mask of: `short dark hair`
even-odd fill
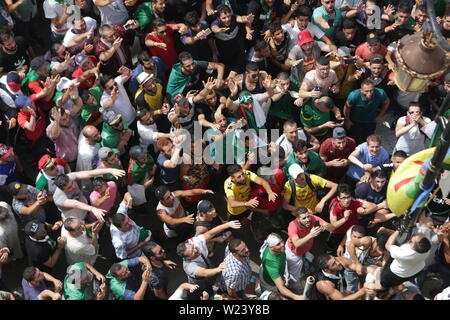
[[[13,35],[12,31],[8,30],[3,30],[1,31],[0,32],[0,43],[2,44],[8,40],[11,38],[9,37],[13,37]]]
[[[185,14],[184,19],[185,24],[189,27],[193,27],[197,25],[200,21],[200,17],[196,11],[191,11]]]
[[[421,109],[422,112],[422,107],[418,101],[411,101],[408,106],[408,108],[414,106],[412,107],[417,107]]]
[[[382,230],[376,233],[376,243],[377,243],[379,248],[384,251],[386,250],[386,248],[385,246],[390,236],[390,233],[386,230]]]
[[[241,171],[243,170],[241,166],[238,164],[232,164],[227,167],[227,173],[230,177],[236,173]]]
[[[407,159],[406,158],[408,157],[406,153],[407,152],[402,151],[404,150],[399,150],[395,152],[394,151],[393,157],[399,157]]]
[[[308,146],[308,143],[305,141],[300,139],[293,143],[293,152],[301,152],[304,148]]]
[[[217,16],[218,17],[223,13],[230,13],[231,15],[231,9],[227,5],[221,4],[216,8]]]
[[[282,27],[280,23],[275,21],[275,22],[270,23],[269,28],[270,32],[273,34],[277,31],[281,29],[282,29]]]
[[[366,228],[365,230],[364,226],[360,225],[355,225],[351,228],[351,232],[355,232],[365,235],[366,233]]]
[[[248,62],[246,65],[245,69],[247,72],[252,71],[259,71],[259,65],[254,62]]]
[[[415,241],[414,244],[413,248],[416,252],[421,253],[425,253],[429,251],[431,247],[431,244],[429,240],[424,236],[418,241]]]
[[[381,179],[385,179],[387,180],[388,178],[386,172],[387,171],[381,170],[378,170],[371,172],[370,177],[373,179],[377,178]]]
[[[139,64],[143,64],[144,62],[149,60],[153,58],[152,57],[148,50],[143,49],[138,55],[138,60]]]
[[[260,51],[268,47],[269,47],[269,45],[266,41],[262,39],[257,39],[254,48],[255,51]]]
[[[64,188],[69,184],[70,180],[69,176],[65,174],[59,174],[54,180],[55,185],[60,189],[62,190]]]
[[[237,238],[235,238],[231,240],[229,244],[229,249],[231,253],[236,253],[236,249],[242,242],[243,241]]]
[[[339,196],[344,193],[345,194],[352,194],[352,190],[350,186],[347,184],[339,184],[337,190],[337,195]]]
[[[355,21],[351,19],[345,19],[342,24],[342,29],[352,29],[357,28],[357,25]]]
[[[184,257],[184,253],[186,249],[186,245],[185,242],[182,242],[178,244],[176,250],[177,254],[181,257]]]
[[[105,88],[106,87],[106,83],[112,79],[114,79],[111,75],[107,74],[100,74],[99,79],[99,83],[102,88]]]
[[[331,110],[333,109],[335,105],[333,99],[327,96],[324,96],[318,99],[320,103],[328,109]]]
[[[162,26],[166,26],[166,24],[167,24],[165,20],[161,18],[155,18],[157,19],[153,20],[152,25],[154,29],[155,29]]]
[[[316,259],[315,263],[317,267],[318,268],[322,270],[326,269],[328,266],[328,264],[327,264],[331,256],[330,254],[324,253],[320,255],[316,258]]]
[[[322,66],[326,66],[329,65],[330,61],[328,57],[324,56],[320,56],[322,57],[319,57],[316,61],[317,64]]]
[[[96,190],[103,186],[107,184],[107,181],[102,177],[95,177],[93,180],[93,186],[94,190]]]
[[[407,1],[403,2],[400,1],[396,9],[397,13],[399,12],[411,14],[412,10],[412,7]]]
[[[112,265],[110,269],[110,272],[113,277],[117,277],[119,271],[121,270],[122,266],[120,263],[116,263]]]
[[[153,249],[154,248],[159,245],[156,242],[150,241],[142,248],[142,251],[147,258],[154,256]]]
[[[32,281],[38,269],[34,267],[26,267],[23,272],[23,278],[27,281],[29,282]]]
[[[294,12],[295,17],[304,16],[308,17],[309,19],[312,15],[312,10],[309,6],[305,5],[302,5],[298,7]]]
[[[302,206],[301,206],[297,208],[296,209],[293,213],[293,214],[295,217],[299,217],[301,214],[305,214],[308,213],[308,209]]]
[[[366,79],[364,79],[361,83],[360,87],[362,88],[364,86],[369,86],[367,85],[374,86],[373,82],[368,78]]]
[[[192,54],[186,51],[182,51],[179,55],[178,57],[180,62],[187,60],[193,59],[192,55],[190,55]]]
[[[87,101],[91,95],[89,91],[85,89],[79,89],[79,95],[83,103]]]
[[[111,219],[112,224],[117,228],[119,229],[122,225],[126,218],[126,215],[122,214],[114,214]]]

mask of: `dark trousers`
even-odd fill
[[[390,257],[386,264],[383,268],[381,272],[380,278],[380,282],[381,286],[387,289],[401,284],[404,282],[414,279],[418,273],[410,277],[406,278],[402,278],[393,273],[390,269],[390,266],[394,258]]]
[[[376,127],[376,123],[364,123],[354,122],[352,127],[350,128],[349,132],[349,136],[353,137],[358,145],[364,142],[365,142],[367,137],[375,132]]]

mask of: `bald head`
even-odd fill
[[[84,127],[82,131],[83,136],[86,138],[89,144],[94,144],[100,142],[101,140],[100,134],[98,130],[95,126],[89,125],[88,125]]]

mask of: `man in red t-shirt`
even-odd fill
[[[347,159],[356,147],[356,143],[354,139],[347,136],[344,128],[340,127],[336,127],[333,131],[333,137],[327,139],[321,144],[319,153],[321,158],[324,162],[327,168],[327,172],[328,176],[331,180],[337,181],[344,176],[350,163],[351,162]]]
[[[373,213],[377,210],[377,206],[374,204],[361,199],[352,197],[352,189],[346,184],[339,184],[337,191],[338,196],[331,201],[329,210],[330,214],[330,222],[335,229],[331,231],[327,242],[328,252],[336,253],[337,248],[345,235],[348,229],[354,225],[359,225],[359,220],[358,215],[365,215]]]
[[[297,217],[288,225],[288,239],[286,242],[286,261],[290,278],[288,287],[295,289],[299,289],[300,280],[305,274],[303,270],[308,271],[309,266],[312,262],[314,257],[309,251],[313,246],[315,237],[317,237],[322,231],[326,230],[330,231],[333,230],[333,226],[317,216],[313,215],[311,211],[304,207],[299,207],[292,213]]]
[[[33,146],[39,138],[44,134],[46,126],[46,122],[45,113],[39,108],[37,108],[33,100],[26,96],[20,94],[15,101],[16,107],[20,110],[18,114],[18,123],[20,127],[24,129],[25,137],[30,141]]]
[[[357,64],[367,63],[367,67],[370,65],[368,63],[370,59],[374,54],[379,54],[384,57],[387,52],[386,46],[382,44],[380,40],[375,33],[372,32],[367,35],[366,42],[358,46],[355,53],[357,60]]]
[[[92,87],[95,83],[96,78],[96,74],[99,70],[98,68],[100,65],[97,66],[98,62],[96,57],[92,55],[89,56],[82,53],[80,53],[75,56],[75,62],[77,66],[72,74],[72,79],[78,79],[80,83],[78,87],[80,89],[88,89]]]
[[[174,31],[178,31],[182,35],[186,33],[188,29],[186,25],[181,23],[177,24],[167,24],[164,19],[157,18],[152,22],[153,28],[153,32],[149,33],[145,39],[145,44],[148,48],[152,56],[156,56],[160,58],[164,61],[168,68],[171,68],[178,60],[178,56],[174,44]]]

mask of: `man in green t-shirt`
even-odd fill
[[[276,83],[275,93],[272,97],[272,102],[268,113],[267,122],[267,126],[270,128],[275,128],[279,129],[283,128],[284,122],[289,119],[295,118],[295,114],[299,115],[298,114],[297,108],[294,104],[295,98],[294,98],[298,92],[299,88],[299,83],[293,78],[289,78],[289,74],[285,72],[280,72],[277,76],[274,82]]]
[[[291,165],[296,163],[300,165],[304,171],[308,173],[313,174],[320,176],[324,176],[327,171],[326,167],[323,161],[317,153],[312,151],[308,151],[308,143],[303,140],[297,140],[293,145],[293,152],[289,156],[283,168],[283,171],[288,178],[290,177],[288,169]]]
[[[68,267],[66,276],[64,280],[64,294],[65,300],[103,300],[106,295],[106,278],[93,267],[89,264],[84,262],[78,262]],[[101,282],[98,292],[94,293],[93,290],[93,279],[94,275],[97,280]]]
[[[304,130],[310,134],[318,138],[319,141],[322,142],[331,136],[331,130],[338,126],[342,126],[344,122],[340,110],[334,104],[333,100],[327,96],[323,96],[318,99],[309,99],[305,104],[301,111],[300,120],[304,126]],[[331,120],[331,113],[333,113],[337,121],[336,122]]]
[[[152,272],[152,267],[149,260],[146,256],[141,256],[137,258],[128,259],[112,265],[106,277],[106,278],[110,279],[110,289],[115,299],[120,300],[148,300],[154,298],[152,290],[148,290],[149,279]],[[144,269],[141,276],[140,274],[142,269]]]
[[[153,184],[154,179],[153,177],[155,172],[156,167],[153,159],[142,147],[138,146],[133,146],[130,150],[130,160],[128,170],[127,169],[128,179],[127,183],[128,185],[128,190],[132,196],[133,200],[133,205],[138,206],[147,202],[145,194],[145,189]]]
[[[94,86],[94,87],[81,91],[80,94],[83,104],[81,110],[80,119],[81,117],[81,125],[83,126],[89,124],[97,127],[102,121],[102,117],[99,111],[100,107],[100,103],[101,97],[103,93],[103,89],[99,86]]]
[[[129,129],[127,125],[123,119],[121,114],[116,114],[114,111],[110,110],[104,113],[103,118],[104,122],[101,134],[101,146],[104,147],[114,148],[119,150],[122,155],[125,151],[126,146],[132,135],[133,131]]]
[[[260,250],[262,261],[259,276],[261,287],[261,291],[279,292],[282,295],[287,298],[295,300],[303,300],[302,296],[294,293],[285,286],[285,282],[289,279],[285,279],[286,271],[286,262],[285,243],[279,235],[275,233],[270,233],[266,239]]]

